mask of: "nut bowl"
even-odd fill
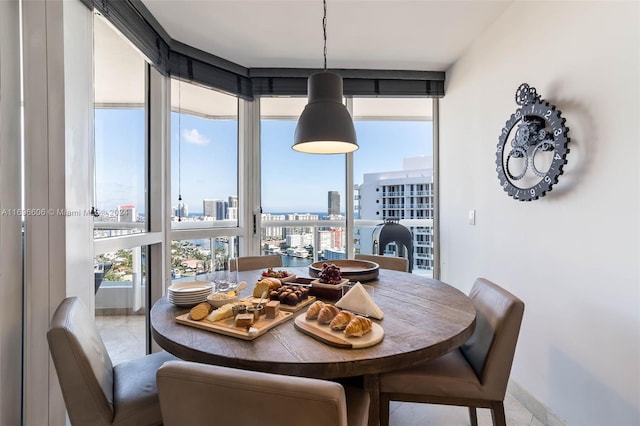
[[[212,293],[207,297],[207,301],[211,304],[214,309],[216,309],[228,303],[236,302],[238,299],[238,295],[233,291],[226,293]]]

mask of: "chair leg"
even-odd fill
[[[476,408],[474,407],[468,407],[469,413],[470,425],[473,426],[478,426],[477,419],[477,415]]]
[[[494,426],[506,426],[506,420],[503,402],[501,401],[495,401],[491,403],[491,409],[493,422]]]
[[[380,393],[379,410],[379,422],[380,426],[389,426],[389,420],[390,400],[387,395]]]

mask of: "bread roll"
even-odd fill
[[[286,296],[285,303],[288,305],[294,306],[298,304],[299,302],[299,298],[297,294],[293,292],[291,292]]]
[[[356,315],[351,312],[344,310],[337,314],[329,324],[331,329],[337,331],[341,331],[345,329],[348,324]]]
[[[324,302],[320,301],[316,301],[311,304],[306,313],[306,319],[311,320],[316,319],[318,316],[319,312],[321,309],[325,304]]]
[[[318,314],[318,318],[317,320],[319,324],[325,325],[330,323],[333,319],[340,311],[340,309],[334,306],[335,305],[325,304],[320,310]]]
[[[372,321],[369,319],[361,316],[357,316],[352,319],[346,327],[344,331],[346,337],[360,337],[372,330]]]

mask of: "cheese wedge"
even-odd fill
[[[232,308],[236,305],[243,304],[247,306],[252,306],[252,303],[244,301],[240,302],[234,302],[226,304],[211,312],[206,318],[207,321],[212,322],[220,321],[220,320],[231,317],[233,314]]]

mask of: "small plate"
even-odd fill
[[[169,292],[178,293],[200,292],[210,290],[213,288],[213,283],[206,281],[194,281],[192,282],[184,282],[171,285],[167,288]]]

